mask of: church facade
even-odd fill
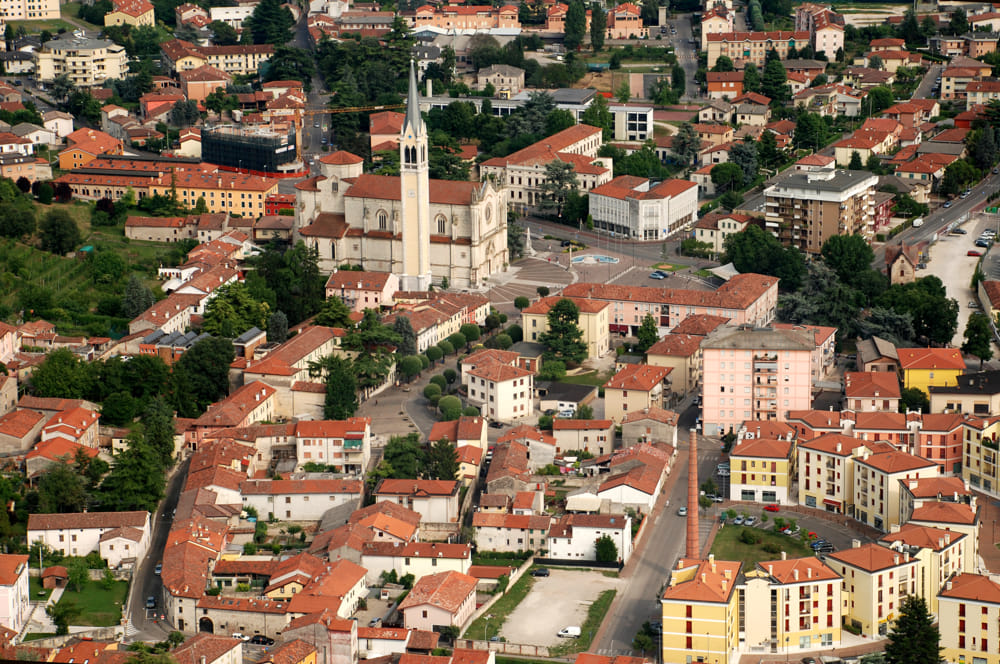
[[[363,173],[363,159],[347,152],[335,152],[320,159],[320,174],[296,184],[295,234],[319,252],[320,268],[329,271],[344,263],[361,264],[365,270],[391,272],[399,276],[401,290],[425,290],[431,285],[440,286],[445,279],[451,288],[477,288],[486,285],[490,276],[507,268],[509,260],[507,246],[507,204],[505,192],[490,181],[480,182],[432,180],[428,177],[428,148],[426,126],[419,112],[415,72],[411,64],[407,111],[400,137],[400,176],[382,176]]]

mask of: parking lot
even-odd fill
[[[623,581],[616,578],[609,578],[599,571],[552,569],[550,576],[536,578],[531,591],[509,616],[500,631],[500,636],[513,643],[549,646],[558,644],[561,640],[556,635],[558,631],[567,626],[583,626],[589,606],[605,590],[621,588]]]
[[[971,220],[963,224],[960,228],[967,233],[942,235],[937,242],[930,247],[930,260],[925,271],[918,272],[918,276],[924,276],[929,273],[939,277],[945,286],[948,296],[956,299],[959,305],[958,324],[952,343],[956,346],[960,346],[964,340],[965,327],[971,312],[979,309],[976,293],[971,289],[971,279],[980,258],[968,255],[970,251],[985,252],[984,248],[975,246],[975,242],[981,232],[992,225],[974,215]],[[992,251],[984,260],[984,272],[989,273],[994,265],[1000,266],[1000,252]],[[970,303],[976,304],[975,308],[970,307]]]

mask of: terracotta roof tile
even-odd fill
[[[477,583],[476,578],[455,571],[423,576],[416,583],[399,607],[400,611],[427,604],[440,608],[450,613],[454,614],[469,597],[474,594]]]

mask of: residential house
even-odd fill
[[[0,559],[0,625],[19,635],[31,613],[29,582],[28,577],[28,556],[20,554],[1,554]]]
[[[632,553],[631,517],[627,514],[566,514],[555,520],[550,527],[548,535],[548,554],[550,558],[570,560],[597,560],[596,543],[599,538],[608,537],[616,544],[619,561],[623,564],[627,563]]]
[[[795,445],[791,440],[781,439],[762,439],[754,438],[741,440],[730,451],[730,500],[738,501],[761,502],[771,504],[788,504],[792,502],[791,487],[796,474],[794,470],[796,453]]]
[[[845,409],[862,412],[898,412],[901,393],[897,374],[887,372],[845,372],[844,377]]]
[[[661,408],[664,404],[665,386],[669,384],[668,377],[672,371],[671,367],[656,366],[645,364],[630,365],[617,373],[604,385],[605,395],[605,416],[617,423],[622,421],[626,414],[654,407]]]
[[[398,608],[403,615],[405,628],[412,629],[433,630],[435,626],[454,626],[463,631],[475,610],[476,590],[477,580],[456,570],[423,576],[419,579]]]
[[[521,311],[522,323],[526,340],[537,343],[549,329],[548,318],[550,310],[563,299],[568,299],[575,305],[579,313],[577,324],[582,333],[582,341],[587,347],[588,358],[595,359],[605,356],[610,347],[610,322],[608,313],[610,308],[608,303],[600,300],[568,296],[549,296],[541,298]]]
[[[59,551],[68,556],[85,556],[89,553],[99,551],[101,537],[107,532],[123,528],[133,528],[142,532],[141,545],[144,551],[149,545],[150,531],[149,513],[144,511],[130,511],[126,512],[101,512],[46,514],[30,514],[27,529],[27,540],[30,546],[38,541],[55,551]]]
[[[459,489],[460,483],[456,481],[440,480],[383,479],[376,485],[373,495],[376,503],[388,501],[393,502],[419,513],[425,523],[456,524],[459,516]]]
[[[533,515],[490,512],[481,509],[472,515],[472,526],[475,533],[475,541],[479,550],[516,552],[525,551],[536,551],[547,548],[547,537],[553,517],[543,514]]]
[[[621,420],[623,448],[627,448],[643,443],[665,442],[676,448],[677,442],[678,414],[671,411],[655,407],[647,409],[630,411]]]
[[[855,508],[854,517],[863,523],[884,531],[899,523],[900,489],[900,480],[905,480],[939,476],[939,466],[932,461],[896,450],[873,454],[864,453],[855,459],[853,502]]]
[[[1000,638],[1000,585],[988,576],[964,573],[947,580],[938,595],[938,610],[936,614],[939,623],[941,654],[942,660],[952,663],[965,662],[983,662],[987,664],[996,664],[1000,659],[995,645]]]
[[[646,351],[646,363],[653,366],[671,367],[671,388],[674,393],[684,395],[695,389],[700,382],[702,357],[701,345],[703,337],[690,335],[668,334],[663,337]]]
[[[903,387],[908,388],[917,388],[927,393],[929,386],[956,386],[958,376],[965,371],[965,364],[961,351],[956,349],[940,348],[907,348],[897,350],[900,362],[900,368],[903,374]]]
[[[470,544],[426,542],[412,542],[403,544],[391,542],[368,542],[363,545],[362,551],[361,566],[367,570],[367,580],[370,585],[378,584],[383,574],[395,572],[398,579],[411,573],[417,580],[428,575],[452,571],[467,574],[471,565],[471,548]]]
[[[895,551],[876,544],[861,545],[854,539],[854,547],[829,554],[826,559],[826,564],[843,579],[842,586],[843,611],[844,619],[859,628],[863,635],[872,636],[886,634],[891,621],[899,612],[900,604],[907,596],[916,594],[919,561],[905,552]]]
[[[600,456],[612,452],[615,438],[614,423],[609,419],[568,419],[559,417],[552,420],[553,434],[556,440],[556,453],[571,457],[575,451],[586,451],[595,456]]]

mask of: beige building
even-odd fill
[[[592,419],[588,420],[557,418],[553,420],[553,435],[556,440],[556,453],[572,455],[573,451],[587,451],[597,456],[611,453],[615,444],[614,423],[609,419]]]
[[[105,26],[111,26],[130,25],[134,27],[155,25],[155,14],[153,5],[147,0],[112,0],[113,9],[105,15],[104,22]]]
[[[915,594],[925,600],[931,614],[938,614],[938,594],[944,587],[947,580],[970,569],[975,567],[975,561],[967,561],[967,553],[971,553],[971,547],[967,547],[969,537],[963,534],[925,526],[909,524],[880,538],[879,542],[894,551],[909,551],[911,558],[918,560]]]
[[[56,19],[60,18],[60,3],[56,0],[1,0],[0,5],[0,13],[2,13],[3,21],[22,20],[35,20]]]
[[[989,577],[973,574],[962,574],[946,582],[940,593],[937,613],[942,660],[951,663],[998,664],[1000,660],[1000,649],[996,648],[1000,640],[1000,585]]]
[[[424,576],[420,578],[399,606],[400,611],[404,617],[404,624],[407,629],[418,629],[430,631],[439,626],[455,626],[463,631],[476,608],[476,579],[460,572],[450,571]]]
[[[852,457],[860,455],[864,450],[863,441],[837,433],[829,433],[799,444],[798,455],[799,502],[807,507],[824,509],[829,512],[841,514],[848,514],[853,501],[854,465]]]
[[[682,395],[697,389],[700,380],[701,362],[702,358],[701,343],[705,337],[689,335],[668,334],[647,350],[646,361],[649,365],[656,366],[671,367],[671,386],[674,393]]]
[[[617,423],[621,422],[627,413],[654,408],[662,408],[664,395],[669,386],[669,376],[672,371],[671,367],[661,367],[644,364],[628,366],[617,373],[604,385],[605,393],[605,416]]]
[[[622,435],[622,444],[624,448],[643,443],[653,443],[664,442],[676,448],[677,440],[678,414],[674,412],[657,407],[629,412],[621,419]]]
[[[548,296],[540,299],[522,311],[522,324],[525,340],[537,342],[543,333],[548,332],[548,313],[553,306],[563,299],[568,299],[576,305],[579,311],[579,319],[577,324],[582,333],[582,340],[587,346],[589,359],[595,359],[604,356],[610,348],[609,330],[608,303],[587,298]]]
[[[861,234],[868,241],[873,240],[875,223],[874,200],[878,177],[865,171],[834,170],[823,172],[789,171],[779,176],[775,183],[765,188],[766,208],[765,226],[769,231],[776,232],[783,244],[797,247],[810,254],[818,254],[826,240],[835,235]]]
[[[900,480],[935,477],[939,475],[940,467],[932,461],[900,451],[889,451],[868,455],[867,450],[853,461],[856,465],[854,473],[855,483],[853,490],[854,518],[863,523],[887,532],[895,525],[899,525]]]
[[[916,594],[919,566],[919,561],[907,552],[899,552],[877,544],[861,544],[855,539],[853,547],[829,554],[826,564],[842,578],[842,612],[844,619],[860,629],[864,636],[885,635],[892,621],[898,614],[901,602],[906,596]]]
[[[898,412],[901,393],[898,376],[888,372],[846,372],[844,376],[845,402],[845,409],[860,412]]]
[[[929,386],[930,413],[955,412],[984,417],[1000,412],[1000,371],[987,371],[962,375],[957,378],[957,384],[953,386]],[[1000,282],[992,282],[999,286]]]
[[[507,201],[505,193],[488,178],[483,183],[429,180],[427,130],[419,111],[415,71],[411,69],[406,121],[400,137],[401,173],[398,177],[363,174],[363,160],[346,152],[331,153],[320,160],[321,175],[297,183],[295,233],[319,252],[321,268],[329,270],[344,262],[360,264],[367,270],[398,274],[401,290],[424,291],[433,283],[447,282],[454,288],[476,288],[507,267]]]
[[[711,245],[713,252],[723,253],[725,241],[730,235],[744,231],[752,221],[752,217],[744,214],[728,213],[730,214],[712,212],[700,218],[694,226],[694,238],[698,241]]]
[[[46,42],[38,52],[35,76],[40,83],[50,83],[58,76],[66,74],[77,87],[91,88],[102,84],[108,79],[122,79],[128,74],[126,48],[108,40],[78,37],[71,33],[66,33],[57,39]]]
[[[754,63],[759,70],[763,69],[768,51],[775,49],[781,60],[786,60],[789,47],[800,50],[810,43],[810,34],[805,31],[772,31],[768,32],[734,32],[710,34],[707,37],[707,68],[714,68],[719,57],[725,55],[732,60],[736,68],[741,70],[747,62]]]
[[[488,84],[493,86],[496,96],[500,98],[509,98],[519,93],[524,87],[525,70],[505,64],[496,64],[479,70],[477,77],[478,89],[483,90]]]

